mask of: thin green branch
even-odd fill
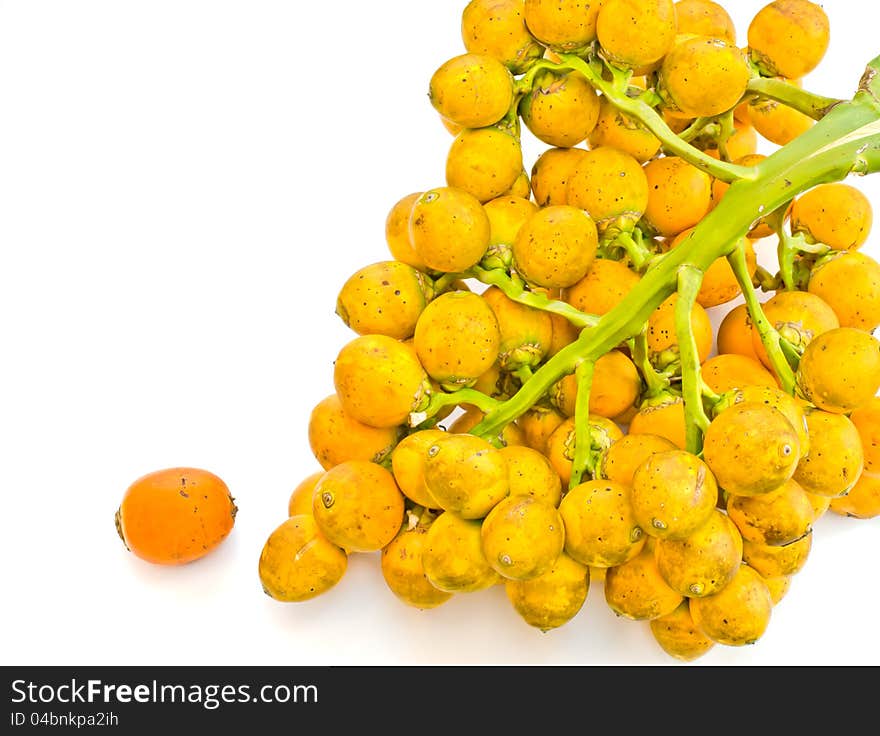
[[[633,362],[641,374],[646,386],[645,393],[646,397],[656,396],[667,390],[671,384],[668,377],[657,372],[654,368],[649,358],[649,354],[646,329],[642,329],[637,335],[630,339],[629,346]]]
[[[667,153],[680,157],[714,177],[727,182],[754,178],[754,173],[750,167],[739,166],[716,159],[691,145],[672,131],[660,115],[642,99],[629,97],[622,88],[623,72],[610,66],[604,67],[612,74],[612,81],[608,81],[582,58],[567,54],[561,54],[562,64],[582,73],[593,86],[605,95],[610,102],[622,112],[636,119],[658,138]]]
[[[469,274],[484,284],[496,286],[510,299],[521,304],[564,317],[575,326],[580,328],[593,327],[598,323],[600,317],[582,312],[563,301],[551,299],[542,294],[528,290],[521,280],[517,279],[500,269],[486,269],[476,266],[469,270]]]
[[[686,428],[686,449],[693,454],[699,454],[702,448],[702,436],[708,427],[710,421],[704,410],[702,393],[703,383],[700,371],[700,361],[692,324],[692,314],[703,279],[703,271],[693,265],[685,264],[678,270],[678,299],[675,306],[674,320],[681,362],[682,386]]]
[[[427,407],[423,411],[411,413],[409,422],[411,426],[417,426],[432,418],[443,409],[449,406],[458,406],[464,404],[472,405],[485,414],[497,409],[502,402],[498,401],[475,389],[465,388],[449,393],[438,391],[432,394]]]
[[[744,248],[741,244],[728,257],[729,262],[740,286],[747,305],[748,313],[754,327],[758,332],[762,343],[769,357],[772,367],[778,378],[782,387],[787,393],[794,394],[795,386],[795,376],[782,350],[779,333],[767,318],[759,301],[750,277]]]
[[[593,360],[585,360],[577,366],[575,373],[577,384],[577,393],[575,405],[575,448],[569,486],[569,490],[580,484],[585,474],[593,475],[593,460],[589,408],[590,396],[595,364]]]
[[[820,120],[832,109],[843,101],[837,99],[821,96],[802,89],[786,81],[777,78],[753,77],[748,86],[747,91],[776,101],[788,106],[816,120]]]

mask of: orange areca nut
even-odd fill
[[[149,473],[134,481],[126,490],[115,517],[117,532],[128,549],[138,557],[148,562],[164,565],[181,565],[200,559],[218,547],[233,529],[237,508],[226,482],[208,470],[186,467],[175,467]]]

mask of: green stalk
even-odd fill
[[[693,265],[685,264],[678,271],[678,299],[675,306],[674,320],[681,361],[682,385],[686,427],[686,449],[693,454],[699,454],[702,448],[702,435],[708,427],[710,422],[705,412],[702,401],[702,382],[698,350],[692,327],[692,314],[703,279],[703,272]]]
[[[581,312],[565,302],[551,299],[540,293],[529,291],[519,279],[515,279],[501,269],[484,269],[476,265],[469,272],[474,278],[487,285],[493,285],[497,287],[510,299],[521,304],[564,317],[575,326],[580,328],[591,327],[598,323],[600,317]]]
[[[612,244],[621,247],[625,252],[636,271],[642,272],[654,254],[641,242],[641,238],[636,239],[630,232],[624,231],[620,231],[617,235]]]
[[[747,91],[779,102],[807,115],[815,120],[821,120],[834,107],[843,101],[818,95],[776,78],[754,77],[748,85]]]
[[[461,404],[469,404],[474,406],[484,413],[488,413],[498,408],[501,402],[477,390],[469,388],[463,388],[450,393],[438,392],[433,393],[427,407],[421,412],[413,413],[410,418],[410,425],[415,426],[433,417],[444,408],[451,406],[457,406]]]
[[[555,381],[574,370],[580,360],[594,360],[631,337],[638,334],[656,307],[676,289],[679,267],[688,264],[704,272],[717,258],[728,254],[731,243],[736,243],[748,232],[755,221],[781,207],[801,193],[821,183],[840,181],[854,171],[865,173],[880,171],[880,61],[879,57],[872,61],[853,100],[839,104],[812,128],[749,170],[749,178],[734,182],[719,205],[703,219],[690,239],[655,262],[639,282],[615,308],[601,318],[594,327],[582,331],[579,339],[562,350],[535,372],[534,376],[512,397],[487,414],[473,432],[482,436],[497,434],[504,426],[525,412],[546,393]],[[750,278],[744,278],[744,294],[757,304]],[[734,251],[733,264],[745,261],[743,251]],[[748,276],[747,269],[741,268],[738,277]]]
[[[647,339],[647,331],[643,329],[629,341],[630,350],[633,362],[639,370],[646,385],[645,392],[646,397],[656,396],[668,389],[670,385],[669,379],[656,371],[650,361]]]
[[[578,365],[575,373],[577,384],[577,393],[575,405],[575,449],[569,486],[569,490],[580,484],[585,473],[593,474],[593,462],[589,406],[595,362],[590,360],[585,360]]]
[[[788,361],[782,350],[780,335],[767,318],[759,301],[748,270],[744,247],[740,246],[728,256],[728,260],[740,286],[745,300],[749,316],[754,327],[758,332],[762,343],[770,359],[772,367],[785,391],[793,395],[795,384],[795,378]]]
[[[563,53],[561,57],[564,64],[585,75],[590,84],[608,98],[620,111],[637,119],[660,140],[664,150],[668,153],[682,158],[714,177],[726,182],[753,178],[752,168],[735,165],[716,159],[691,145],[673,132],[658,113],[641,98],[630,98],[621,83],[626,79],[620,76],[622,72],[611,67],[605,67],[611,72],[614,81],[608,83],[597,71],[581,58]]]

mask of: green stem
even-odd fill
[[[463,388],[451,393],[437,392],[432,395],[427,407],[421,412],[413,413],[410,417],[410,424],[414,426],[420,424],[433,417],[440,411],[449,406],[457,406],[463,404],[469,404],[474,406],[484,413],[492,412],[498,408],[501,402],[475,389]]]
[[[561,54],[563,64],[584,74],[589,82],[622,112],[636,119],[658,138],[667,153],[680,157],[714,177],[726,182],[753,178],[754,173],[750,167],[737,166],[714,158],[694,147],[673,132],[658,113],[641,98],[631,98],[620,89],[621,83],[617,78],[622,72],[612,67],[605,67],[611,72],[613,80],[609,83],[585,61],[577,56]]]
[[[795,378],[790,366],[782,351],[780,344],[780,335],[767,318],[759,301],[748,271],[744,247],[740,246],[727,257],[741,288],[753,326],[758,332],[763,345],[769,357],[774,371],[779,379],[783,389],[793,395],[795,384]]]
[[[614,245],[620,246],[625,252],[636,271],[642,272],[653,255],[649,249],[645,247],[639,236],[637,240],[630,232],[620,231],[614,241]]]
[[[591,432],[589,410],[589,403],[595,364],[593,360],[584,360],[577,367],[575,373],[577,384],[577,393],[575,405],[575,448],[569,485],[569,490],[580,484],[585,473],[592,475],[593,470]]]
[[[755,285],[765,292],[773,292],[777,291],[782,287],[781,274],[774,275],[760,265],[756,268],[754,281],[758,283]]]
[[[598,323],[600,317],[581,312],[565,302],[551,299],[542,294],[528,290],[519,279],[515,279],[501,269],[484,269],[476,265],[469,272],[474,278],[487,285],[493,285],[497,287],[510,299],[521,304],[564,317],[575,326],[580,328],[591,327]]]
[[[703,278],[703,271],[690,264],[684,264],[678,272],[678,299],[675,306],[674,321],[681,362],[682,386],[686,427],[686,449],[693,454],[699,454],[702,447],[702,435],[711,423],[704,411],[702,393],[703,384],[700,371],[700,361],[692,324],[693,311]]]
[[[780,79],[763,77],[753,77],[748,86],[747,91],[776,101],[786,105],[816,120],[822,119],[834,107],[842,102],[841,100],[822,96],[807,91]]]
[[[691,125],[679,134],[679,138],[684,141],[690,142],[699,137],[708,125],[713,122],[713,118],[707,117],[699,117],[694,120]]]
[[[736,132],[733,109],[723,115],[719,120],[720,124],[720,131],[717,138],[717,142],[719,154],[724,161],[730,161],[730,157],[728,151],[728,143],[730,139]]]
[[[580,360],[594,360],[641,331],[655,308],[676,289],[678,269],[686,263],[704,271],[719,257],[729,253],[731,243],[745,236],[755,221],[783,206],[794,197],[818,184],[842,180],[855,170],[865,174],[880,171],[880,61],[879,57],[872,61],[853,100],[838,105],[812,128],[749,170],[749,177],[733,183],[718,206],[703,219],[690,239],[655,262],[633,289],[591,329],[583,330],[576,341],[563,349],[536,371],[533,377],[513,396],[488,413],[472,431],[482,436],[492,436],[535,404],[559,378],[574,371]],[[743,249],[737,249],[730,258],[752,311],[759,320],[763,315],[748,273]],[[780,365],[786,390],[794,389],[791,370]],[[769,326],[764,316],[763,330]]]
[[[433,281],[433,289],[435,294],[438,295],[443,293],[452,287],[455,282],[463,278],[465,275],[458,273],[446,273]]]
[[[630,340],[630,349],[633,361],[640,372],[646,385],[645,396],[650,397],[655,396],[669,389],[670,383],[668,378],[658,373],[650,362],[647,338],[647,332],[644,328]]]

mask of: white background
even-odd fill
[[[332,390],[332,360],[351,334],[333,313],[337,290],[356,268],[386,258],[384,218],[397,198],[441,184],[449,139],[425,96],[430,75],[445,59],[462,52],[458,23],[465,0],[300,3],[262,0],[0,1],[0,471],[3,583],[0,646],[6,664],[674,664],[653,641],[646,625],[615,618],[595,585],[580,615],[561,629],[543,635],[518,619],[501,588],[460,596],[427,613],[402,606],[383,585],[377,555],[354,555],[343,582],[323,597],[301,604],[279,604],[261,593],[256,562],[267,535],[284,519],[291,488],[319,467],[309,451],[305,427],[312,407]],[[716,647],[698,665],[880,663],[877,572],[880,522],[825,517],[816,526],[812,555],[756,645],[744,648]],[[234,531],[220,550],[181,569],[150,566],[127,552],[114,532],[113,515],[127,484],[147,472],[175,465],[204,466],[226,479],[241,508]],[[880,50],[864,2],[827,2],[833,40],[825,61],[805,85],[827,95],[851,96],[867,62]],[[729,1],[744,45],[746,24],[763,2]],[[854,182],[880,206],[880,176]],[[541,149],[526,141],[528,166]],[[880,234],[864,250],[880,254]]]

